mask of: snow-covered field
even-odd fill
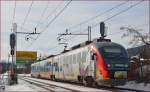
[[[22,80],[19,80],[19,84],[12,85],[10,86],[6,85],[5,91],[19,91],[17,92],[24,91],[31,91],[34,92],[32,91],[36,92],[43,91],[41,92],[46,91],[48,91],[44,89],[31,84],[26,82]]]
[[[29,91],[32,92],[30,91],[35,92],[43,91],[41,92],[46,91],[48,90],[39,87],[31,84],[22,80],[19,79],[18,82],[18,84],[10,85],[12,86],[8,85],[8,75],[6,72],[5,74],[0,76],[1,77],[0,81],[4,81],[3,85],[5,86],[5,90],[0,89],[0,92],[3,91],[5,92],[6,90],[6,92],[11,91],[15,91],[20,92],[25,91]]]
[[[150,84],[148,83],[149,84],[141,83],[137,83],[134,81],[130,81],[126,83],[126,84],[122,86],[118,86],[116,87],[126,88],[139,90],[144,91],[150,92]]]

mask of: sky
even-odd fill
[[[37,40],[33,40],[38,36],[33,34],[27,42],[25,39],[27,35],[19,34],[17,34],[17,50],[20,51],[37,51],[38,55],[47,56],[52,54],[56,54],[60,52],[64,49],[64,45],[59,45],[57,39],[59,33],[64,33],[66,29],[70,29],[68,31],[72,33],[87,33],[86,29],[89,25],[90,26],[97,24],[125,9],[139,2],[139,0],[137,1],[128,1],[128,2],[121,0],[123,1],[72,1],[58,17],[48,26],[48,23],[54,19],[57,15],[65,6],[69,1],[16,1],[16,8],[14,8],[15,6],[15,1],[1,1],[1,60],[7,60],[8,56],[8,54],[10,51],[9,40],[9,36],[11,32],[12,34],[12,23],[16,23],[17,25],[17,32],[33,32],[36,26],[37,32],[42,32]],[[119,28],[123,26],[128,27],[132,27],[144,30],[141,32],[146,33],[150,32],[149,31],[149,10],[148,1],[144,1],[142,2],[136,6],[105,22],[106,27],[107,31],[107,38],[111,39],[114,42],[118,43],[122,45],[126,48],[128,48],[133,47],[128,44],[131,38],[130,37],[126,38],[121,38],[123,31]],[[85,41],[87,40],[87,36],[68,36],[64,37],[67,41],[68,45],[68,48]],[[91,20],[80,25],[76,26],[74,25],[76,25],[93,17],[99,15],[117,5],[123,3],[123,2],[127,2],[126,3],[115,9]],[[99,30],[99,25],[91,29],[92,33],[92,39],[99,37],[100,37]],[[27,15],[27,13],[31,4],[32,2],[32,6],[30,11]],[[23,24],[24,21],[26,16],[28,16],[27,17],[25,23]],[[15,15],[14,20],[13,19],[13,15]],[[70,28],[73,26],[75,26],[76,27]]]

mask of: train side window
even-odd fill
[[[72,54],[72,64],[74,64],[74,54]]]
[[[43,68],[42,66],[43,71],[45,71],[45,64],[43,64]]]
[[[69,62],[69,56],[67,56],[66,64],[70,63]]]
[[[36,72],[38,72],[38,66],[36,66]]]
[[[77,56],[77,62],[81,62],[81,52],[79,52]]]
[[[65,66],[67,63],[67,59],[68,57],[66,55],[65,60]]]
[[[43,71],[43,66],[41,66],[41,70],[39,71]]]
[[[52,71],[52,65],[50,61],[49,66],[49,70]]]
[[[43,65],[44,71],[46,71],[46,64]]]
[[[38,66],[35,66],[35,72],[37,72],[37,71],[36,67]]]
[[[77,64],[77,54],[75,54],[75,64]]]
[[[82,62],[86,62],[86,51],[83,51],[82,54]]]
[[[74,59],[74,54],[72,54],[72,64],[75,64]]]
[[[41,65],[42,69],[41,71],[44,71],[44,67],[42,66]]]
[[[70,64],[70,54],[68,57],[68,62],[66,63]]]
[[[49,64],[45,64],[46,68],[46,72],[47,71],[49,70],[48,65]]]
[[[95,60],[96,54],[97,53],[92,53],[91,56],[91,60]]]
[[[64,66],[65,64],[65,56],[63,56],[63,62],[62,62]]]
[[[70,63],[68,64],[73,64],[72,55],[70,55]]]
[[[63,57],[61,55],[59,65],[59,71],[62,71],[62,63]]]
[[[77,55],[77,64],[79,61],[79,53],[75,54]]]
[[[41,66],[39,66],[39,70],[37,71],[41,71],[42,67],[41,69]]]

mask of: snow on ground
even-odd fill
[[[42,91],[48,91],[44,89],[37,86],[31,84],[22,80],[18,80],[18,82],[19,84],[14,85],[10,86],[6,84],[8,84],[7,81],[7,74],[4,75],[6,76],[3,76],[5,83],[6,87],[5,85],[5,91],[20,91],[18,92],[23,91],[34,91],[35,92],[40,91],[44,92]],[[134,81],[130,81],[126,83],[126,84],[122,86],[118,86],[116,87],[126,88],[139,90],[143,91],[147,91],[150,92],[150,82],[149,84],[141,83],[137,83]],[[41,80],[41,81],[50,83],[51,85],[51,83],[54,84],[58,85],[65,86],[65,83],[59,83],[59,84],[56,82],[44,80],[39,79]],[[82,88],[82,91],[86,89],[87,88],[81,87],[78,86],[78,87],[81,91]],[[75,87],[70,84],[67,84],[67,88],[69,85],[70,88]],[[29,75],[25,75],[26,76],[31,76]],[[89,91],[92,89],[88,89]],[[23,75],[21,75],[21,76],[25,76]],[[103,91],[105,90],[100,90]]]
[[[18,74],[18,76],[26,77],[30,77],[32,75],[30,74]]]
[[[6,90],[6,92],[11,91],[15,91],[20,92],[25,91],[29,91],[32,92],[30,91],[35,92],[43,91],[41,92],[46,91],[48,90],[39,87],[31,84],[22,80],[18,79],[18,84],[10,85],[8,85],[8,74],[6,73],[0,76],[2,78],[0,79],[4,81],[3,85],[4,83],[5,87],[5,90],[0,90],[0,92],[3,91],[5,92]]]
[[[141,83],[137,83],[134,81],[130,81],[126,83],[126,84],[122,86],[118,86],[116,87],[126,88],[139,90],[143,91],[147,91],[150,92],[150,84],[148,83],[149,84]]]
[[[17,92],[24,91],[30,91],[34,92],[43,91],[41,92],[46,91],[48,91],[44,89],[39,87],[26,82],[22,80],[19,80],[18,83],[20,84],[16,84],[9,86],[10,85],[6,85],[5,91],[19,91]]]

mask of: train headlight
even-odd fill
[[[125,67],[128,67],[128,65],[125,65]]]
[[[108,64],[106,65],[109,67],[112,65]]]

